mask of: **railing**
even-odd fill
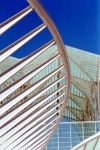
[[[34,9],[40,17],[44,23],[21,38],[2,50],[0,53],[0,65],[1,69],[0,80],[0,118],[1,116],[0,129],[1,127],[0,134],[1,137],[0,142],[0,150],[17,149],[33,149],[35,150],[40,149],[44,149],[50,139],[55,131],[63,115],[64,110],[69,96],[70,84],[70,73],[68,60],[65,48],[61,38],[55,26],[49,16],[44,9],[38,0],[29,0],[30,6],[20,12],[16,15],[1,24],[0,34],[2,34],[28,14]],[[44,29],[47,27],[49,29],[54,39],[50,41],[41,47],[36,51],[24,58],[15,62],[10,56],[11,55],[25,44]],[[49,47],[56,43],[58,47],[57,53],[53,53],[49,56],[50,50],[49,52]],[[47,66],[51,66],[54,61],[56,65],[53,68],[43,73]],[[2,70],[2,67],[5,63],[7,67],[5,70]],[[7,63],[11,60],[12,64],[8,68]],[[37,79],[35,78],[41,74],[41,76]],[[60,71],[64,73],[60,76]],[[42,57],[42,61],[40,63],[38,60],[41,60]],[[36,65],[37,60],[39,64]]]

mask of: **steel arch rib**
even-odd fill
[[[95,117],[98,121],[98,117],[97,110],[96,110],[91,98],[88,96],[87,91],[83,89],[83,86],[82,88],[80,84],[80,86],[73,81],[73,80],[72,78],[72,82],[76,87],[80,88],[80,92],[81,90],[83,94],[84,92],[84,94],[88,99],[90,103],[91,104],[94,111]]]
[[[58,31],[57,30],[57,29],[53,22],[46,12],[42,6],[39,2],[40,1],[34,0],[28,0],[28,1],[35,10],[37,13],[45,23],[48,27],[53,36],[56,41],[60,41],[56,43],[58,44],[57,45],[59,49],[59,51],[63,58],[64,64],[67,70],[68,74],[67,73],[68,83],[68,90],[66,94],[66,99],[63,105],[63,109],[61,113],[61,115],[57,123],[57,124],[54,129],[53,133],[55,133],[54,132],[56,129],[59,123],[61,118],[63,115],[64,110],[68,99],[70,88],[70,81],[71,83],[70,78],[70,71],[69,67],[68,56],[67,57],[65,47]],[[53,134],[52,134],[51,133],[50,138],[51,138]],[[47,139],[46,146],[48,142],[48,141]],[[45,147],[44,145],[43,150]]]
[[[1,87],[0,96],[0,116],[1,120],[0,127],[0,138],[1,136],[0,143],[0,150],[5,150],[12,149],[10,150],[21,149],[44,149],[47,144],[55,131],[63,115],[66,105],[69,96],[71,79],[70,74],[70,70],[69,66],[68,57],[66,53],[65,47],[58,31],[56,27],[50,17],[45,10],[42,5],[38,0],[28,0],[30,6],[20,12],[1,24],[0,34],[3,34],[5,32],[24,17],[30,13],[34,10],[39,16],[43,21],[44,23],[24,36],[5,48],[0,52],[0,60],[1,66],[9,56],[16,51],[44,29],[48,27],[54,39],[49,42],[41,47],[36,51],[32,53],[15,64],[8,68],[0,74],[0,86],[5,88],[3,90]],[[55,42],[58,47],[58,51],[47,59],[37,66],[30,71],[23,75],[8,85],[6,82],[16,75],[22,70],[24,73],[25,67],[27,68],[29,64],[36,60],[48,50]],[[58,64],[50,71],[34,82],[30,80],[35,79],[35,77],[49,66],[49,65],[54,63],[54,61],[58,61],[59,58],[61,60],[61,64],[59,66]],[[63,73],[60,77],[59,72],[63,69]],[[6,87],[3,86],[6,85]],[[43,96],[43,98],[40,97]]]

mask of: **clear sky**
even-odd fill
[[[42,3],[50,15],[57,27],[60,33],[65,45],[67,45],[81,49],[87,51],[92,52],[96,54],[100,54],[100,0],[41,0]],[[0,50],[4,49],[7,46],[18,39],[26,34],[42,23],[41,19],[37,16],[35,12],[34,11],[31,13],[26,17],[6,32],[0,37]],[[0,23],[1,23],[7,19],[23,9],[29,5],[27,1],[25,0],[0,0]],[[17,52],[12,55],[19,58],[25,56],[44,44],[48,41],[52,39],[52,37],[47,29],[46,29],[28,43],[17,51]]]

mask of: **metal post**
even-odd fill
[[[71,128],[71,121],[70,124],[70,138],[71,148],[72,150],[72,142],[71,131],[72,131]]]
[[[59,139],[59,128],[57,126],[57,130],[58,140],[58,150],[60,150]]]
[[[82,125],[83,137],[83,142],[84,140],[84,128],[83,123],[82,121]]]

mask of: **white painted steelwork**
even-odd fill
[[[43,24],[41,25],[13,43],[5,48],[0,52],[0,120],[0,150],[16,150],[30,149],[28,150],[35,149],[44,149],[50,139],[55,131],[63,115],[67,100],[68,100],[70,88],[70,73],[68,59],[66,52],[65,47],[59,34],[53,22],[42,6],[38,0],[29,0],[30,6],[20,12],[1,24],[0,33],[1,35],[23,18],[34,10],[39,16],[43,20]],[[13,58],[10,56],[28,42],[34,37],[48,27],[54,39],[50,41],[41,47],[36,51],[27,56],[21,60]],[[51,52],[49,49],[53,44],[57,44],[58,48],[57,52],[53,51]],[[40,57],[42,59],[42,63],[41,61]],[[52,67],[53,63],[55,65]],[[62,72],[62,75],[59,73]]]
[[[95,150],[99,150],[100,148],[100,132],[90,137],[82,142],[71,149],[72,150],[90,150],[88,149]]]
[[[28,14],[32,11],[32,9],[30,5],[29,7],[28,7],[17,14],[11,18],[4,22],[0,24],[0,36],[2,34],[16,23],[19,21]]]
[[[99,75],[100,77],[100,56],[75,48],[69,46],[65,46],[67,51],[70,65],[71,75],[71,86],[69,99],[67,104],[66,105],[66,109],[64,115],[64,117],[70,121],[72,120],[81,121],[87,121],[92,120],[92,121],[96,120],[100,120],[100,115],[99,117],[100,111],[100,83],[99,85],[100,80]],[[54,47],[50,47],[50,50],[53,51],[53,49],[56,53],[57,51],[58,50],[56,45],[52,46]],[[62,74],[62,72],[59,73]],[[42,57],[41,60],[42,62]]]

